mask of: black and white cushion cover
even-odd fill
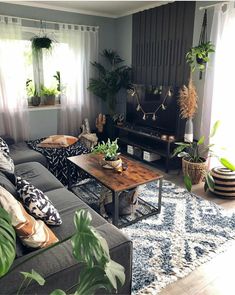
[[[53,205],[47,196],[40,190],[36,188],[36,187],[20,177],[17,177],[16,180],[17,191],[20,198],[22,200],[25,207],[28,211],[31,214],[36,218],[42,219],[46,224],[51,225],[58,225],[62,224],[62,221],[60,216],[57,210]]]
[[[12,159],[9,154],[9,148],[6,142],[0,137],[0,171],[4,173],[7,178],[14,184],[15,184],[15,180],[14,169],[15,171],[14,163]]]
[[[9,156],[9,148],[6,142],[0,137],[0,151],[2,151],[8,154]]]

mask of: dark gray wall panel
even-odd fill
[[[133,82],[139,84],[162,85],[169,85],[180,86],[187,82],[189,74],[189,68],[185,61],[185,55],[186,53],[192,45],[193,39],[193,32],[195,5],[195,2],[179,1],[137,13],[133,15],[133,40],[132,55],[133,77]]]

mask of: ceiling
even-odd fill
[[[14,1],[2,1],[5,2],[30,6],[50,9],[64,11],[73,12],[92,15],[102,16],[114,18],[120,17],[141,11],[147,9],[162,5],[174,1],[23,1],[18,0]]]

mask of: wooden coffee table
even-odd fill
[[[111,169],[106,169],[102,167],[99,163],[100,156],[92,154],[85,154],[83,155],[75,156],[67,158],[68,162],[68,187],[71,191],[72,185],[70,176],[71,166],[74,165],[79,169],[83,170],[83,171],[106,187],[111,190],[112,194],[112,199],[114,211],[112,215],[112,221],[115,226],[119,226],[119,196],[122,191],[135,188],[146,183],[155,181],[159,181],[158,200],[158,207],[150,206],[154,208],[150,213],[136,218],[134,222],[142,219],[152,215],[160,213],[161,209],[161,205],[162,183],[163,176],[160,174],[146,167],[142,164],[138,162],[129,159],[121,155],[122,160],[128,166],[127,170],[126,170],[121,173],[119,173]],[[128,225],[133,222],[132,220]]]

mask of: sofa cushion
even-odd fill
[[[16,181],[17,191],[21,200],[22,200],[25,207],[31,215],[44,221],[46,224],[51,225],[60,225],[62,222],[61,218],[57,210],[47,196],[40,190],[25,180],[20,177],[17,177]]]
[[[47,161],[46,159],[41,153],[37,152],[30,148],[28,146],[25,142],[21,142],[21,143],[14,144],[10,146],[10,155],[12,158],[16,166],[16,164],[19,164],[29,162],[38,162],[45,166],[47,166]]]
[[[48,228],[44,222],[40,220],[36,220],[26,212],[21,203],[14,198],[4,187],[0,187],[0,206],[6,210],[10,215],[12,219],[12,224],[15,229],[18,236],[24,245],[33,248],[42,248],[47,247],[59,241],[58,240],[54,233]]]
[[[75,195],[66,189],[64,188],[62,189],[58,189],[48,192],[47,191],[47,195],[51,201],[55,204],[58,210],[63,221],[62,225],[58,227],[53,227],[52,229],[60,240],[66,238],[74,233],[75,228],[73,220],[74,215],[77,210],[82,208],[87,210],[91,213],[92,217],[92,226],[96,227],[101,225],[107,223],[105,219],[104,219],[81,200]]]
[[[16,187],[3,172],[0,171],[0,186],[4,187],[7,191],[8,191],[15,197],[17,197],[17,192]]]
[[[35,162],[28,162],[30,163],[19,164],[15,166],[15,172],[16,176],[19,176],[33,184],[36,187],[42,191],[45,192],[59,188],[63,188],[64,187],[60,181],[53,175],[43,166],[39,163]]]

